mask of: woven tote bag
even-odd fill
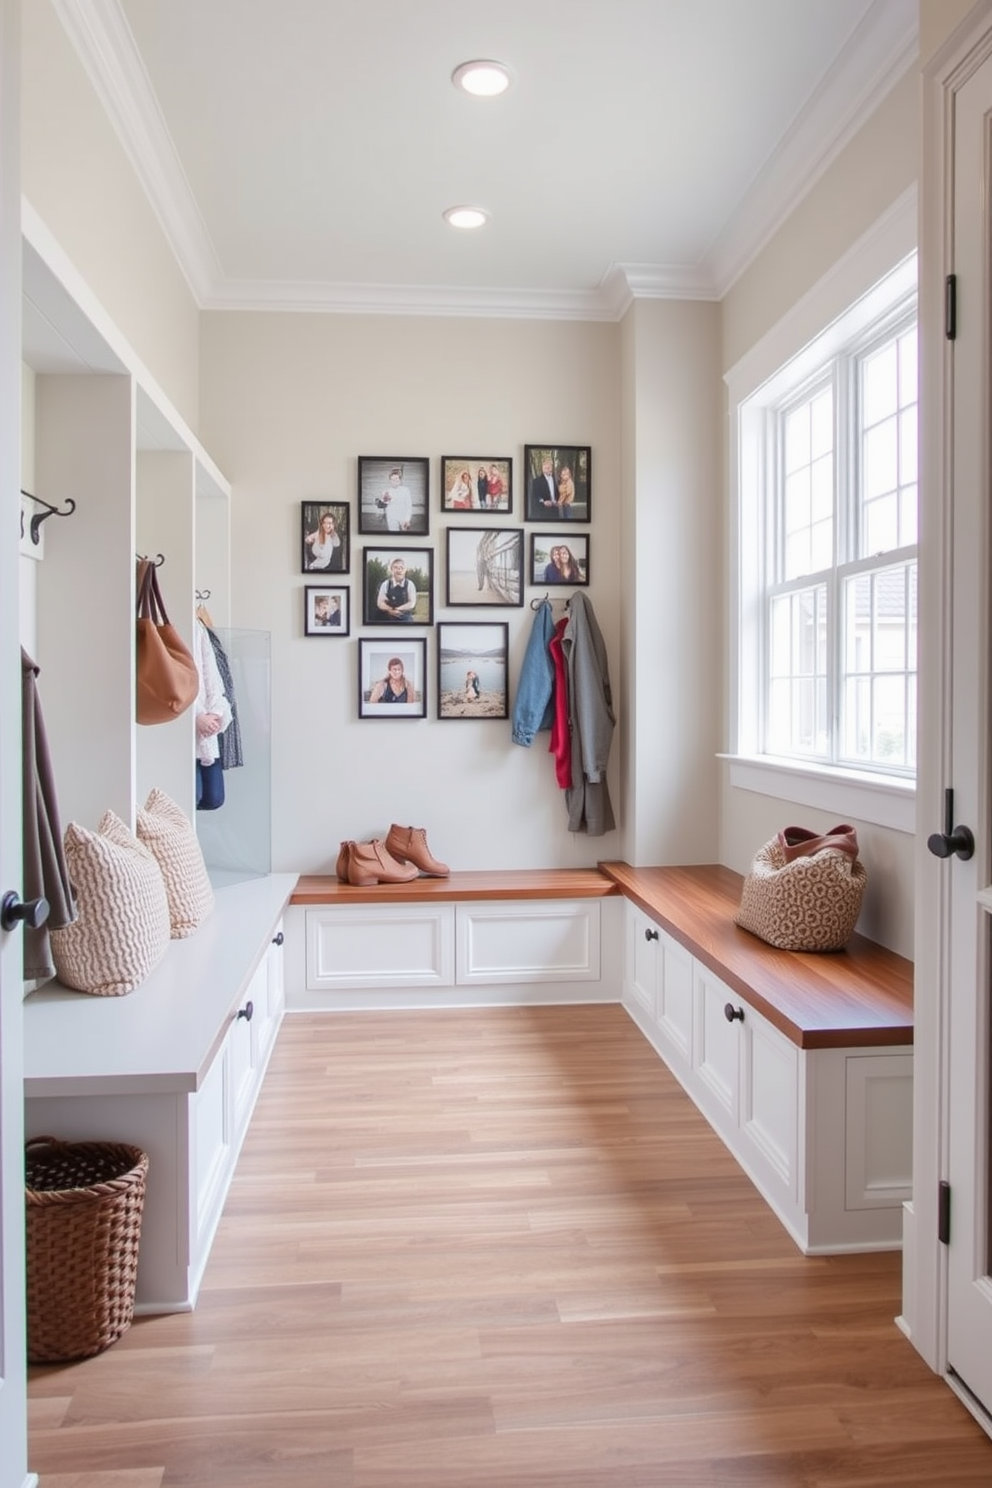
[[[851,825],[841,824],[822,835],[800,827],[786,827],[759,849],[744,880],[741,901],[734,923],[770,944],[783,949],[803,951],[827,951],[843,949],[855,929],[867,880],[867,871],[859,859],[856,831]]]

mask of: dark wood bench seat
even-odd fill
[[[718,865],[635,868],[617,860],[590,868],[454,872],[445,879],[419,878],[407,884],[355,888],[330,875],[302,875],[289,901],[300,906],[533,899],[591,899],[623,894],[793,1042],[804,1049],[898,1046],[913,1043],[913,963],[856,933],[843,951],[819,954],[776,950],[733,924],[743,881],[740,874]]]
[[[742,875],[719,865],[634,868],[623,862],[603,862],[599,868],[637,906],[794,1043],[805,1049],[895,1046],[913,1043],[913,963],[856,933],[843,951],[820,954],[777,950],[732,923],[741,897]]]
[[[585,899],[618,896],[622,890],[613,879],[595,868],[452,872],[447,878],[420,877],[410,883],[357,888],[341,883],[334,875],[305,875],[300,877],[290,902],[297,905],[315,905],[429,902],[435,900],[450,902],[523,899]]]

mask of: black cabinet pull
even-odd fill
[[[724,1008],[724,1014],[728,1022],[739,1021],[744,1022],[744,1012],[743,1007],[734,1008],[732,1004],[728,1002]]]
[[[0,927],[6,931],[13,931],[20,922],[30,929],[37,930],[44,924],[48,917],[50,908],[48,901],[43,897],[23,902],[15,891],[7,891],[0,901]]]
[[[245,1007],[239,1010],[237,1014],[237,1020],[244,1018],[248,1023],[252,1019],[254,1010],[253,1003],[250,999],[245,1005]]]
[[[284,942],[284,933],[280,930],[272,940],[272,944],[278,946],[282,946]]]
[[[644,933],[646,942],[657,941],[659,938],[659,933],[657,929],[653,929],[647,928]]]

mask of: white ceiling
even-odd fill
[[[916,0],[53,0],[130,153],[200,305],[617,317],[634,294],[719,298],[917,55]],[[510,67],[514,86],[499,100],[477,100],[455,91],[449,76],[460,61],[494,57]],[[441,217],[456,202],[482,205],[492,221],[477,233],[455,232]]]

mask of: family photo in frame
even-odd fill
[[[348,502],[303,500],[301,504],[301,550],[302,572],[307,573],[333,572],[346,573],[350,571],[350,511]]]
[[[508,717],[508,623],[504,622],[439,623],[437,651],[437,718],[504,719]]]
[[[591,448],[582,446],[548,445],[524,445],[524,474],[526,497],[525,520],[541,522],[557,520],[587,522],[591,519]]]
[[[363,615],[365,625],[391,626],[408,625],[429,625],[433,623],[434,549],[422,548],[365,547],[364,551],[363,586]]]
[[[304,635],[317,636],[331,638],[346,636],[350,633],[350,590],[346,587],[306,586],[304,590]]]
[[[512,457],[443,456],[441,462],[441,510],[480,513],[511,513],[513,505],[512,478]]]
[[[590,539],[587,534],[570,531],[566,534],[568,541],[563,541],[560,533],[530,533],[530,584],[535,585],[565,584],[586,587],[589,583],[589,555]]]
[[[359,533],[367,535],[390,533],[405,533],[425,536],[429,531],[429,459],[417,457],[394,458],[358,456]]]
[[[448,527],[446,536],[447,544],[446,601],[448,606],[521,606],[523,602],[524,541],[522,528],[477,529]]]
[[[426,716],[425,680],[426,662],[426,639],[404,637],[399,639],[358,639],[359,696],[359,717],[393,719]]]

